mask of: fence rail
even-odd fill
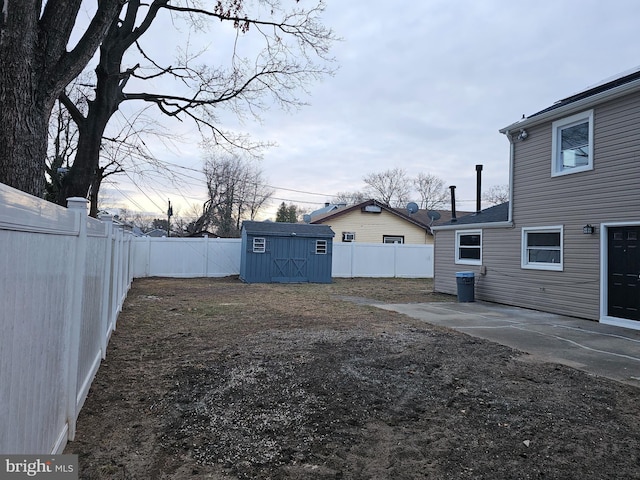
[[[99,220],[87,217],[87,203],[85,199],[70,199],[68,210],[0,184],[0,328],[0,452],[7,454],[37,454],[60,453],[68,440],[74,437],[76,420],[101,360],[105,355],[108,341],[132,280],[130,261],[131,236],[114,227],[110,217]]]
[[[240,274],[241,239],[199,238],[195,239],[142,237],[133,239],[133,277],[157,276],[182,278],[195,277],[221,277]],[[332,277],[380,277],[433,278],[433,245],[384,244],[362,243],[353,242],[349,243],[334,242],[333,246],[332,265]]]

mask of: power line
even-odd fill
[[[115,183],[111,182],[107,182],[125,198],[141,211],[144,211],[143,207],[139,204],[133,199],[131,198],[118,187]]]
[[[309,195],[328,197],[334,197],[335,194],[320,193],[294,189],[278,186],[271,185],[266,183],[252,182],[246,182],[252,185],[274,189]],[[172,166],[179,169],[194,172],[205,176],[205,173],[201,170],[177,164],[173,162],[163,160],[162,163]],[[196,178],[191,176],[182,174],[184,176],[193,180],[201,180],[200,178]]]
[[[297,193],[305,195],[322,196],[326,198],[333,198],[337,194],[330,194],[313,192],[302,190],[276,186],[264,183],[256,182],[248,182],[249,184],[257,186],[264,187],[280,191]],[[183,199],[187,204],[191,201],[196,202],[203,202],[202,197],[190,197],[185,194],[177,183],[170,180],[172,186],[171,191]],[[274,201],[298,204],[317,205],[323,202],[312,200],[303,200],[279,197],[270,197],[268,202]],[[149,195],[143,188],[129,173],[125,172],[128,178],[139,192],[145,196],[160,212],[164,212],[164,208],[159,206]],[[186,177],[199,183],[185,182],[177,182],[186,184],[189,187],[207,187],[200,183],[201,179],[190,176],[191,175],[180,174],[181,177]],[[171,195],[166,187],[162,187],[166,190],[162,194],[153,186],[147,182],[146,188],[151,189],[157,197],[163,198]],[[172,162],[163,162],[178,169],[205,174],[202,171],[189,167],[179,165]],[[456,204],[470,204],[475,203],[475,199],[458,199]],[[116,188],[123,196],[140,208],[140,205],[124,193],[121,189]],[[144,179],[145,175],[140,173],[140,177]],[[155,169],[152,174],[159,174]]]

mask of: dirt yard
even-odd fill
[[[77,436],[64,453],[79,453],[82,479],[599,479],[640,479],[640,435],[639,390],[562,366],[522,361],[522,354],[509,348],[430,325],[368,305],[369,301],[400,303],[456,300],[431,293],[432,283],[424,280],[376,279],[340,279],[329,285],[289,285],[243,284],[237,279],[136,279],[78,422]]]

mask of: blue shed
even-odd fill
[[[240,280],[249,283],[331,283],[332,273],[332,250],[334,233],[328,225],[313,225],[302,223],[244,221],[242,225],[242,247],[240,271]]]

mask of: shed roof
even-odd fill
[[[303,223],[270,222],[268,221],[261,222],[255,221],[244,221],[242,225],[243,230],[252,235],[281,236],[315,237],[324,238],[333,238],[335,234],[328,225],[314,225]]]

